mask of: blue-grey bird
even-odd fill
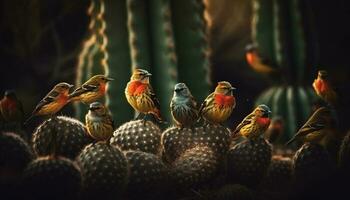
[[[173,119],[178,127],[182,128],[185,127],[191,127],[196,120],[197,122],[198,116],[198,111],[197,104],[189,89],[186,85],[185,83],[177,83],[174,88],[174,93],[170,104],[171,112]]]
[[[88,113],[86,114],[85,119],[86,127],[88,131],[88,134],[93,138],[100,141],[100,140],[105,141],[109,139],[112,135],[114,130],[114,124],[111,116],[108,109],[101,103],[99,102],[94,102],[90,104]]]

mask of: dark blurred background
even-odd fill
[[[89,1],[55,0],[2,0],[0,18],[0,51],[1,61],[0,94],[2,95],[6,89],[16,89],[19,98],[24,102],[24,109],[28,116],[37,102],[58,82],[62,81],[74,83],[77,57],[87,30],[88,20],[86,13]],[[211,48],[212,78],[213,83],[222,80],[230,81],[234,86],[238,88],[237,95],[238,102],[230,123],[236,124],[249,112],[256,98],[270,84],[267,80],[247,66],[244,55],[244,46],[251,41],[251,1],[245,0],[206,0]],[[303,14],[311,17],[314,27],[312,32],[307,33],[315,42],[315,54],[310,58],[315,65],[310,67],[312,73],[305,82],[311,84],[318,68],[327,69],[331,75],[335,86],[339,92],[343,103],[340,115],[344,120],[350,111],[348,104],[350,100],[348,94],[350,87],[348,83],[350,76],[350,69],[348,59],[350,40],[350,29],[348,23],[350,16],[350,2],[346,0],[325,1],[313,0],[307,0],[301,5],[308,8],[308,12]],[[74,113],[72,106],[67,106],[62,113]]]

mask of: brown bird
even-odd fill
[[[69,91],[73,86],[73,85],[63,82],[60,83],[56,85],[55,85],[53,89],[39,102],[32,113],[32,115],[26,120],[25,124],[26,124],[35,116],[53,115],[55,114],[65,106],[69,101]]]
[[[89,104],[96,101],[100,98],[104,96],[107,90],[107,82],[114,80],[114,79],[107,77],[104,75],[96,75],[92,77],[82,85],[73,91],[69,96],[69,101],[79,101],[85,104]]]
[[[322,107],[315,111],[311,117],[308,120],[298,131],[291,140],[290,140],[286,143],[287,145],[295,141],[295,140],[299,139],[304,142],[306,142],[324,144],[325,141],[323,139],[329,134],[333,132],[336,128],[338,123],[337,121],[337,117],[335,111],[329,106],[325,106],[327,107]]]

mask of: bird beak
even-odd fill
[[[67,87],[71,88],[75,86],[74,85],[71,84]]]
[[[113,81],[115,79],[107,77],[106,80],[109,81]]]
[[[230,89],[231,91],[235,91],[237,89],[235,87],[231,87]]]
[[[153,75],[151,73],[147,73],[146,75],[147,77],[151,77]]]

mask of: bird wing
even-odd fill
[[[98,86],[89,84],[84,83],[86,84],[84,84],[80,87],[79,87],[75,90],[68,96],[73,97],[75,97],[87,92],[89,92],[96,91],[98,88]]]
[[[51,91],[38,103],[33,112],[33,114],[35,114],[44,106],[54,101],[55,101],[55,100],[59,94],[58,92],[51,90],[53,91]]]
[[[201,105],[200,109],[199,110],[199,115],[203,114],[202,113],[207,111],[208,110],[204,108],[207,108],[208,105],[212,104],[212,103],[214,100],[214,93],[211,93],[204,101]]]
[[[233,133],[234,134],[238,133],[242,127],[244,127],[246,125],[251,123],[252,121],[252,119],[254,115],[254,113],[252,113],[250,114],[243,119],[241,123],[237,126]]]
[[[331,111],[326,107],[322,107],[318,109],[314,112],[314,113],[309,119],[298,131],[295,136],[295,137],[304,136],[312,132],[320,130],[326,127],[327,125],[327,118],[330,117]]]
[[[159,110],[160,110],[160,103],[155,93],[154,92],[154,91],[151,85],[149,85],[149,94],[151,98],[151,99],[153,102],[155,107]]]

